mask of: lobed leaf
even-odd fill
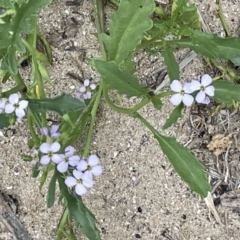
[[[240,85],[237,85],[229,81],[219,80],[215,81],[214,80],[212,84],[215,88],[215,92],[213,98],[216,102],[221,103],[223,103],[229,106],[233,105],[233,101],[235,101],[240,102]]]
[[[62,94],[62,95],[55,98],[35,99],[30,99],[28,100],[29,102],[28,106],[34,114],[35,113],[50,111],[54,111],[58,113],[62,116],[67,113],[71,111],[75,111],[77,110],[84,109],[86,106],[84,102],[78,99],[73,97],[69,94]]]
[[[13,74],[17,75],[17,61],[16,57],[17,51],[24,53],[25,51],[25,47],[21,39],[21,34],[23,33],[28,34],[33,30],[32,17],[36,15],[41,9],[50,4],[53,0],[45,0],[37,1],[33,0],[25,1],[23,0],[14,5],[16,12],[9,23],[3,24],[0,28],[4,28],[4,36],[0,37],[0,46],[1,44],[0,53],[0,57],[5,50],[5,55],[3,59],[2,66],[3,69],[8,70]]]
[[[107,62],[103,60],[97,59],[91,59],[90,61],[95,67],[99,73],[100,73],[103,80],[109,87],[109,88],[117,90],[120,94],[124,94],[129,98],[134,96],[139,97],[143,96],[147,96],[148,90],[139,84],[138,80],[135,76],[131,75],[128,71],[119,69],[115,62]]]
[[[117,11],[112,14],[109,29],[110,35],[102,34],[100,36],[106,47],[108,54],[108,61],[115,61],[119,63],[127,58],[131,52],[135,49],[136,45],[140,43],[140,42],[143,37],[144,32],[152,28],[152,20],[147,17],[154,11],[155,4],[153,0],[126,0],[124,1],[120,1],[120,3]]]
[[[181,116],[181,112],[184,107],[183,103],[180,104],[176,107],[175,108],[167,119],[165,123],[162,128],[163,129],[165,130],[166,129],[173,125],[173,124],[177,122],[178,118],[182,117]]]

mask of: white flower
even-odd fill
[[[99,164],[99,160],[98,156],[94,155],[90,155],[87,161],[83,160],[82,160],[78,163],[77,168],[79,171],[84,171],[89,172],[91,177],[95,176],[99,176],[102,172],[103,171],[101,166]]]
[[[7,102],[7,99],[6,98],[2,98],[0,101],[0,113],[3,113]]]
[[[9,114],[14,112],[15,111],[16,116],[21,119],[21,118],[25,116],[25,114],[24,110],[28,105],[28,101],[24,100],[19,101],[19,97],[17,93],[15,93],[10,95],[8,101],[10,102],[6,104],[5,108],[5,112]]]
[[[66,185],[71,188],[75,186],[75,190],[76,194],[80,195],[80,196],[86,193],[87,191],[86,187],[87,188],[91,188],[93,186],[93,182],[91,178],[87,172],[85,173],[79,172],[81,171],[73,170],[73,176],[75,177],[70,176],[66,177],[65,182]]]
[[[197,81],[198,80],[193,80],[191,83],[190,89],[193,91],[195,91],[200,90],[198,94],[196,96],[196,98],[195,98],[198,103],[203,103],[208,104],[210,100],[207,97],[207,95],[211,97],[215,95],[214,94],[215,88],[209,84],[213,83],[212,82],[212,78],[207,74],[204,74],[201,79],[201,82]]]
[[[84,82],[84,86],[80,87],[75,93],[76,98],[83,99],[90,99],[92,95],[92,91],[96,88],[96,85],[94,84],[90,84],[90,80],[89,79],[85,79]]]
[[[178,93],[175,94],[171,96],[170,101],[173,105],[178,105],[182,102],[187,106],[191,106],[194,100],[193,96],[189,95],[190,93],[191,95],[192,91],[190,88],[190,83],[185,83],[183,87],[179,80],[173,80],[173,81],[170,86],[171,90]]]
[[[40,163],[43,165],[47,165],[51,160],[55,163],[58,163],[62,161],[62,158],[60,154],[56,154],[60,149],[61,147],[59,143],[58,142],[54,142],[50,144],[46,143],[42,143],[39,148],[39,150],[47,155],[42,156],[40,160]]]
[[[80,160],[80,157],[76,155],[73,155],[75,151],[75,149],[71,146],[69,146],[65,148],[65,154],[61,154],[61,158],[62,160],[58,163],[57,168],[59,172],[63,173],[67,171],[69,166],[69,165],[73,167],[77,166]]]

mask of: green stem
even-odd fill
[[[103,93],[106,103],[114,110],[120,113],[128,114],[132,114],[137,111],[148,103],[150,102],[150,98],[145,97],[141,102],[137,104],[132,108],[126,109],[127,108],[122,108],[114,104],[110,99],[108,94],[108,90],[105,86],[103,89]]]
[[[154,135],[155,133],[158,134],[158,133],[154,127],[144,118],[138,113],[134,113],[133,116],[135,118],[139,119]]]
[[[108,2],[112,5],[117,8],[119,7],[119,3],[115,0],[108,0]]]
[[[64,226],[68,218],[68,216],[69,212],[67,207],[65,208],[60,221],[58,227],[57,233],[56,240],[62,240],[62,234],[63,236],[62,232],[62,229],[64,229]]]
[[[167,92],[162,92],[158,94],[154,95],[157,97],[162,98],[173,94],[173,91],[165,91]]]
[[[28,109],[27,114],[27,120],[28,128],[35,144],[38,146],[40,144],[40,140],[34,129],[33,124],[33,119],[30,111]]]
[[[91,116],[90,125],[88,130],[87,137],[84,149],[83,156],[83,157],[87,157],[89,155],[89,151],[91,140],[92,135],[93,133],[94,123],[97,111],[100,101],[103,89],[103,82],[101,79],[100,83],[96,98],[94,102],[93,107],[91,111]]]
[[[224,16],[221,4],[221,0],[217,0],[216,3],[216,7],[218,14],[220,18],[221,23],[227,36],[231,36],[231,32],[227,23]]]

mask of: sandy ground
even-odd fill
[[[103,240],[132,240],[136,239],[151,240],[191,240],[195,239],[212,240],[240,239],[239,233],[240,223],[238,213],[221,206],[216,207],[224,225],[219,225],[209,211],[203,199],[189,191],[187,187],[175,173],[165,158],[151,134],[140,122],[127,116],[114,113],[103,101],[99,109],[91,151],[99,155],[104,169],[103,175],[96,182],[95,186],[83,199],[86,204],[96,216]],[[84,78],[92,77],[94,82],[98,82],[98,76],[87,63],[81,61],[82,49],[85,49],[87,57],[98,56],[98,43],[92,34],[95,30],[91,19],[92,9],[90,1],[84,0],[80,8],[66,6],[64,1],[58,1],[42,11],[39,17],[41,32],[47,37],[54,48],[54,64],[49,70],[56,87],[47,87],[48,96],[55,96],[64,92],[73,93],[80,83],[66,75],[67,72],[72,72]],[[62,212],[62,207],[56,205],[50,209],[45,207],[46,188],[39,192],[38,187],[39,179],[31,179],[31,165],[22,161],[21,154],[28,152],[26,145],[29,134],[24,124],[20,126],[11,126],[14,131],[0,132],[1,155],[0,162],[0,190],[15,197],[19,203],[17,214],[33,239],[50,240],[55,238],[56,227]],[[161,128],[166,118],[173,108],[166,99],[162,112],[158,112],[150,104],[141,110],[141,114],[146,117],[155,128],[161,132]],[[205,0],[198,2],[199,10],[203,15],[211,30],[222,36],[223,32],[219,21],[214,14],[214,5]],[[223,8],[228,22],[234,34],[238,36],[239,24],[240,3],[236,1],[223,1]],[[192,131],[189,127],[181,128],[189,113],[188,109],[183,120],[179,122],[174,126],[163,133],[169,136],[177,136],[178,141],[184,144],[188,142]],[[206,72],[206,65],[201,58],[195,58],[181,73],[181,78],[196,77]],[[162,65],[161,60],[151,56],[138,66],[140,76],[143,80],[155,69]],[[12,239],[3,229],[0,233],[0,239]],[[69,47],[74,46],[74,41],[78,44],[75,50],[69,52]],[[134,99],[122,102],[129,107]],[[62,38],[63,31],[67,36],[66,40]],[[72,21],[72,16],[77,20],[77,24]],[[216,161],[214,156],[210,155],[212,161]],[[79,233],[77,239],[84,239]],[[178,56],[179,60],[183,57],[182,53]],[[81,140],[76,146],[81,147]],[[23,74],[27,74],[27,70],[23,70]]]

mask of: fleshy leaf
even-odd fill
[[[66,202],[66,205],[69,211],[71,217],[76,227],[81,230],[81,231],[88,239],[95,240],[100,240],[100,235],[98,230],[95,224],[96,220],[95,217],[87,207],[85,206],[80,197],[74,197],[70,195],[67,187],[64,182],[64,178],[59,174],[58,175],[58,181],[60,190]]]
[[[203,197],[206,197],[208,192],[211,188],[207,180],[207,178],[204,172],[204,168],[202,164],[191,154],[188,148],[184,147],[180,144],[173,138],[164,136],[155,131],[153,134],[157,140],[164,154],[165,154],[175,170],[184,182],[186,182],[191,190],[197,193]]]
[[[124,60],[128,57],[130,52],[134,50],[137,44],[139,44],[143,37],[143,33],[148,30],[152,28],[152,20],[148,17],[154,10],[155,5],[153,0],[133,0],[129,1],[120,1],[119,7],[117,11],[112,14],[110,25],[109,27],[110,35],[102,34],[100,36],[104,43],[106,47],[108,54],[108,61],[115,61],[119,63]]]
[[[183,103],[180,104],[176,107],[175,108],[167,119],[165,123],[162,128],[165,130],[166,129],[173,125],[173,124],[177,122],[178,118],[182,117],[181,116],[181,112],[184,107]]]
[[[9,126],[10,124],[9,119],[9,115],[5,114],[0,114],[0,129],[2,129]]]
[[[54,111],[60,114],[61,116],[71,111],[79,110],[80,109],[84,109],[86,105],[85,104],[84,102],[78,99],[74,98],[69,94],[62,94],[62,95],[55,98],[49,99],[51,98],[39,99],[31,99],[30,98],[28,107],[30,108],[32,112],[38,113],[39,112]]]
[[[214,80],[212,84],[215,88],[215,92],[213,98],[216,102],[221,103],[223,103],[229,106],[233,105],[233,101],[235,101],[240,102],[240,85],[237,85],[229,81],[219,80],[215,81]]]
[[[121,71],[118,67],[115,62],[107,62],[103,60],[97,59],[93,59],[89,61],[96,67],[96,68],[99,73],[100,73],[103,80],[109,87],[109,88],[117,90],[120,94],[124,94],[129,98],[135,96],[137,97],[146,96],[149,90],[140,85],[137,78],[129,73],[128,71],[124,70]]]
[[[57,174],[59,174],[56,169],[55,167],[54,173],[50,181],[48,188],[46,203],[47,201],[47,207],[49,208],[53,206],[54,205],[55,197],[55,190],[57,178]]]
[[[164,58],[164,64],[167,66],[169,78],[170,78],[170,81],[177,80],[179,79],[179,66],[177,62],[176,61],[175,57],[171,48],[165,44],[164,45],[164,51],[163,49],[162,55]]]

